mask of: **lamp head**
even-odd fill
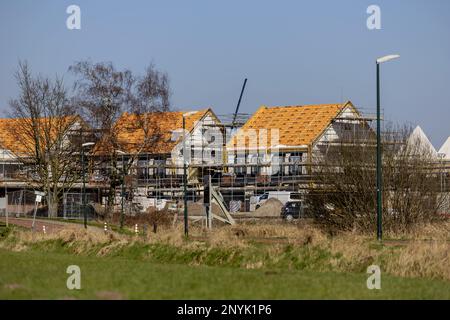
[[[399,58],[401,56],[399,55],[396,54],[392,55],[388,55],[381,57],[376,60],[376,63],[379,64],[395,59]]]
[[[83,143],[82,146],[83,148],[86,147],[92,146],[96,144],[93,142],[85,142],[87,143]]]

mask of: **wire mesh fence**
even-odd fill
[[[93,204],[98,202],[98,195],[93,193],[77,193],[64,193],[63,197],[62,218],[67,219],[83,219],[85,215],[90,219],[95,218],[96,214]],[[83,194],[84,196],[84,203],[83,200]]]
[[[34,214],[34,210],[36,209],[37,215],[41,215],[42,210],[38,210],[44,208],[44,204],[36,203],[36,194],[31,190],[24,189],[20,190],[14,191],[7,193],[7,203],[6,210],[9,215],[18,217],[31,216]]]

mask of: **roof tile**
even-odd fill
[[[257,111],[237,133],[233,137],[228,145],[230,148],[238,147],[237,142],[241,141],[246,134],[248,129],[254,129],[258,130],[267,129],[267,142],[269,146],[272,146],[270,129],[279,129],[279,144],[289,146],[295,146],[310,145],[323,131],[329,124],[334,117],[336,117],[346,104],[321,104],[319,105],[280,106],[270,107],[262,106]]]

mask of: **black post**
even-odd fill
[[[380,109],[380,65],[377,61],[376,66],[376,73],[377,101],[377,168],[376,172],[377,178],[377,239],[381,241],[382,239],[382,157],[381,142]]]
[[[186,155],[185,140],[186,136],[185,129],[185,118],[183,114],[183,143],[183,175],[184,195],[184,231],[186,238],[188,235],[188,217],[187,198],[187,174]]]
[[[82,183],[83,181],[82,188],[82,195],[81,193],[82,199],[82,208],[84,219],[84,228],[87,229],[87,213],[85,209],[85,174],[84,155],[84,147],[82,142],[81,149],[81,153],[82,171]]]
[[[121,207],[120,224],[120,230],[122,230],[124,225],[124,185],[125,171],[124,156],[122,152],[122,158],[121,156],[122,164],[122,174],[121,193]]]

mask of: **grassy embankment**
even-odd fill
[[[183,239],[181,229],[161,231],[146,238],[77,231],[64,231],[54,235],[32,235],[26,231],[15,229],[0,240],[0,298],[48,298],[53,299],[76,298],[200,298],[214,299],[229,298],[294,299],[317,298],[414,298],[450,299],[449,244],[446,237],[447,225],[442,231],[430,230],[417,236],[412,235],[410,240],[389,245],[381,245],[363,236],[352,234],[347,234],[331,238],[312,228],[286,225],[255,225],[220,228],[211,234],[202,234],[197,229],[198,238]],[[82,290],[69,291],[66,287],[66,267],[73,264],[79,265],[82,273]],[[382,272],[382,290],[368,290],[366,286],[366,268],[372,264],[380,265]]]

